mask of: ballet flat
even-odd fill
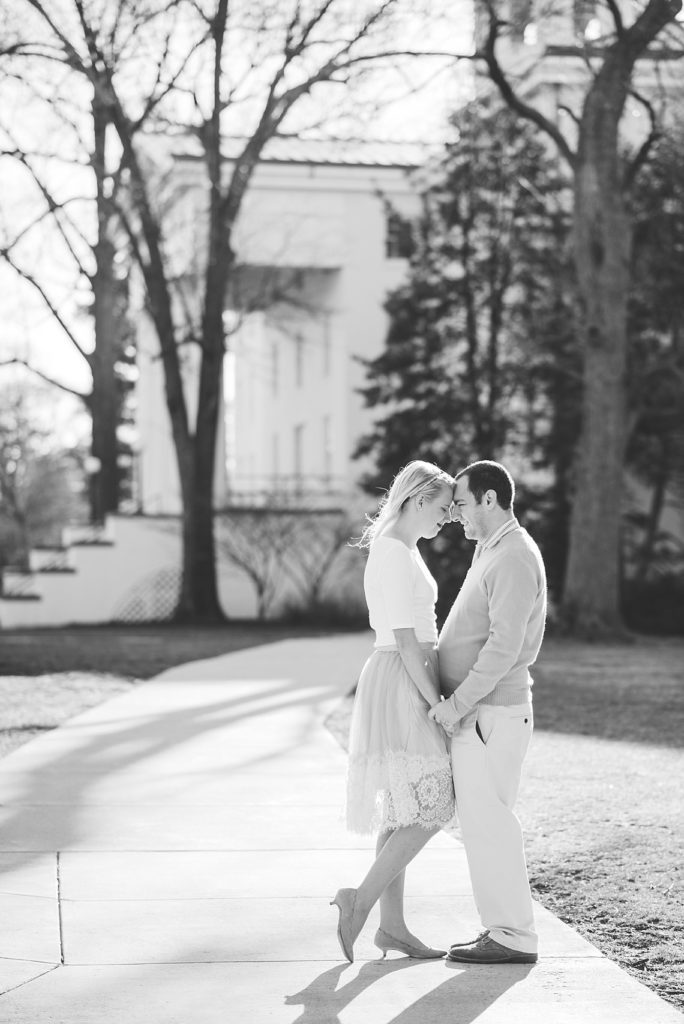
[[[343,954],[350,963],[354,962],[353,947],[353,942],[351,938],[351,929],[357,892],[354,888],[343,888],[338,891],[330,904],[338,907],[339,915],[337,935]]]
[[[412,945],[401,940],[396,939],[382,929],[378,929],[375,936],[374,943],[382,952],[384,958],[390,949],[404,953],[410,957],[422,959],[431,959],[442,958],[446,955],[446,951],[427,947],[420,948]]]

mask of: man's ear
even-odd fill
[[[497,496],[495,490],[491,489],[486,491],[484,497],[487,508],[492,508],[497,502]]]

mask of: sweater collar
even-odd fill
[[[503,537],[514,530],[519,529],[520,525],[516,518],[515,517],[507,521],[484,541],[478,543],[478,548],[480,552],[491,549],[497,545]]]

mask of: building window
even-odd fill
[[[272,394],[277,395],[279,387],[279,354],[278,341],[274,339],[271,345],[271,374]]]
[[[277,483],[280,473],[280,463],[279,440],[279,434],[272,434],[272,475],[274,483],[277,487]]]
[[[304,443],[304,424],[297,424],[294,428],[294,432],[293,439],[294,443],[293,452],[293,464],[295,488],[299,492],[302,486],[303,466],[303,459],[304,455],[303,451]]]
[[[389,206],[386,211],[386,237],[385,250],[387,259],[395,259],[400,258],[409,259],[414,249],[412,224],[409,220],[403,217]]]
[[[323,477],[326,484],[330,483],[330,478],[332,474],[332,454],[331,431],[331,423],[330,416],[327,415],[323,417],[322,428],[322,444],[323,466]]]
[[[304,343],[303,338],[298,334],[295,339],[295,379],[296,387],[300,388],[303,384],[303,355]]]
[[[322,335],[323,347],[323,361],[322,366],[323,372],[323,376],[326,377],[330,375],[331,367],[331,355],[332,339],[331,320],[330,313],[323,313],[323,331]]]

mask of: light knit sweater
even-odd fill
[[[440,634],[438,649],[442,693],[452,702],[459,718],[463,718],[479,703],[509,707],[531,700],[532,679],[529,669],[536,659],[542,642],[546,615],[546,575],[539,547],[514,517],[477,547],[468,573]]]
[[[437,643],[437,632],[435,606],[437,595],[437,586],[417,548],[410,549],[400,540],[382,535],[374,540],[371,546],[364,576],[364,587],[369,613],[370,624],[376,634],[375,647],[396,646],[395,629],[413,628],[419,642]]]

